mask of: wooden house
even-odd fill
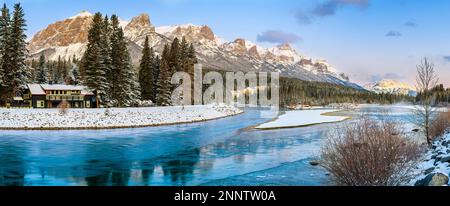
[[[90,91],[84,86],[71,85],[53,84],[27,84],[28,88],[23,97],[23,102],[34,108],[56,108],[64,99],[69,103],[71,108],[93,108],[97,107],[96,102],[96,97],[94,92]]]

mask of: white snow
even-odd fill
[[[61,115],[58,109],[0,109],[0,129],[91,129],[135,127],[152,126],[181,123],[188,123],[209,120],[238,114],[243,112],[241,110],[234,107],[221,104],[222,105],[206,105],[162,107],[133,108],[87,109],[69,109],[67,114]]]
[[[443,162],[437,159],[450,156],[450,144],[444,145],[443,142],[450,142],[450,133],[446,133],[443,137],[433,143],[434,149],[429,150],[424,156],[423,161],[419,163],[419,164],[415,170],[415,173],[419,175],[410,181],[410,185],[414,185],[415,182],[424,178],[429,174],[437,173],[441,173],[450,176],[450,164],[447,162]],[[427,173],[424,171],[429,170]]]
[[[305,126],[316,124],[325,123],[337,122],[345,120],[350,117],[344,116],[333,116],[323,115],[326,113],[335,112],[340,110],[333,110],[321,109],[319,110],[304,110],[288,111],[284,114],[278,117],[276,120],[257,126],[256,129],[266,129],[285,128]]]
[[[403,82],[396,81],[396,80],[387,79],[383,79],[375,83],[367,84],[363,87],[366,89],[377,93],[390,93],[408,95],[415,96],[416,94],[416,89],[408,84]]]
[[[31,93],[31,94],[36,95],[44,95],[46,94],[42,88],[39,84],[29,84],[27,85]]]
[[[94,14],[89,13],[91,12],[85,11],[83,11],[78,14],[69,18],[70,19],[75,19],[81,17],[89,17],[93,15]]]
[[[76,43],[65,46],[50,47],[56,51],[46,58],[48,58],[48,60],[57,61],[60,56],[63,59],[72,59],[74,55],[77,59],[80,59],[86,49],[87,45],[86,43]],[[38,53],[42,51],[40,51],[35,52]]]

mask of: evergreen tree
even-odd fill
[[[101,48],[101,54],[102,70],[104,71],[106,78],[106,82],[108,83],[105,88],[105,101],[107,101],[109,106],[111,106],[111,86],[113,79],[114,74],[113,73],[112,69],[111,48],[110,37],[111,39],[111,26],[109,22],[109,18],[106,14],[102,24],[101,33],[101,39],[100,45],[102,45]]]
[[[139,81],[141,89],[141,99],[144,100],[150,100],[155,103],[154,92],[153,84],[154,82],[154,76],[153,78],[154,72],[154,53],[152,48],[150,48],[149,44],[148,35],[145,39],[144,47],[142,51],[142,57],[140,62],[139,75]]]
[[[170,48],[169,55],[168,63],[170,68],[172,69],[172,74],[179,71],[182,71],[181,66],[181,58],[182,54],[180,50],[180,46],[179,39],[177,38],[175,38],[172,43]]]
[[[108,93],[109,87],[106,76],[107,73],[104,62],[105,62],[105,58],[102,47],[104,47],[103,43],[102,38],[104,38],[103,31],[104,20],[100,13],[96,13],[93,18],[92,22],[91,27],[88,34],[88,42],[87,49],[83,57],[84,80],[84,84],[95,91],[97,95],[97,99],[98,103],[103,105],[108,104]]]
[[[169,106],[171,103],[170,98],[171,100],[171,86],[170,82],[171,76],[171,70],[168,63],[167,59],[163,56],[161,60],[160,71],[160,75],[158,79],[157,90],[157,94],[156,101],[157,105],[162,106]]]
[[[131,58],[127,48],[127,43],[125,39],[124,34],[122,29],[119,25],[119,21],[117,16],[114,14],[111,18],[112,29],[111,40],[111,52],[112,70],[114,74],[114,79],[112,88],[113,94],[112,94],[117,106],[130,106],[135,105],[140,98],[141,92],[140,93],[139,83],[137,79],[137,76],[132,65]]]
[[[53,76],[54,82],[55,84],[59,84],[63,82],[62,79],[63,61],[62,63],[61,58],[62,57],[58,56],[58,59],[56,63],[56,67],[54,71],[54,78]]]
[[[80,73],[78,65],[74,63],[71,63],[72,67],[70,73],[70,84],[74,85],[78,85],[81,84],[81,73]]]
[[[10,17],[9,10],[6,6],[6,4],[4,4],[2,10],[1,8],[0,27],[0,92],[5,93],[3,90],[7,85],[7,79],[6,72],[9,70],[7,69],[10,62],[10,61],[8,49],[10,47],[9,43],[10,27],[10,21],[11,21]]]
[[[154,69],[153,70],[153,93],[152,97],[155,101],[153,102],[156,103],[156,99],[158,91],[158,80],[160,76],[160,70],[161,58],[158,56],[157,55],[154,59],[154,61],[152,63]]]
[[[26,64],[27,51],[26,46],[26,40],[25,29],[26,25],[24,17],[24,12],[19,2],[14,7],[13,17],[11,23],[11,27],[9,39],[9,45],[8,52],[10,53],[9,57],[11,62],[8,68],[10,76],[7,83],[12,90],[12,96],[20,96],[23,90],[26,89],[26,85],[29,80],[31,73],[29,69]]]
[[[36,68],[35,78],[35,82],[39,84],[46,84],[49,82],[48,75],[48,70],[46,66],[46,63],[45,58],[43,54],[42,53],[39,59],[39,62]]]

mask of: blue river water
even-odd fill
[[[125,129],[69,131],[0,131],[0,185],[85,185],[108,186],[123,185],[128,186],[179,185],[331,185],[327,171],[318,166],[312,166],[308,163],[319,155],[321,145],[328,133],[342,123],[326,124],[308,127],[261,131],[247,128],[268,121],[268,119],[262,118],[258,109],[246,109],[245,114],[205,122],[167,126]]]

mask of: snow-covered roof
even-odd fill
[[[44,95],[46,94],[42,88],[39,84],[29,84],[27,85],[32,95]]]
[[[44,90],[81,90],[85,88],[82,86],[72,85],[56,84],[40,84],[40,85],[43,89]]]
[[[74,85],[54,84],[28,84],[28,88],[30,89],[31,94],[36,95],[44,95],[46,94],[45,91],[50,90],[56,90],[71,91],[75,90],[76,91],[81,91],[81,94],[84,95],[94,95],[92,91],[83,86]]]

